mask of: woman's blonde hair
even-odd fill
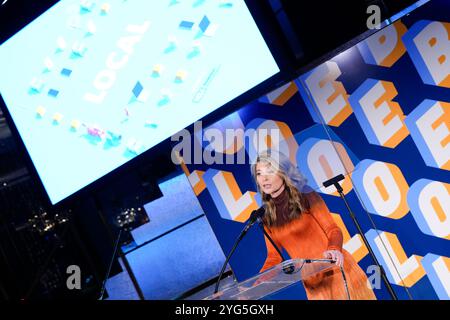
[[[251,171],[258,191],[261,195],[266,211],[263,219],[267,226],[271,226],[278,225],[275,205],[273,199],[269,194],[265,194],[260,188],[257,182],[256,167],[257,163],[267,163],[274,172],[283,180],[288,196],[288,207],[290,212],[289,221],[299,216],[303,212],[309,210],[309,204],[303,193],[307,191],[306,179],[302,176],[296,167],[292,163],[287,156],[282,153],[275,150],[268,150],[259,154],[256,160],[251,167]]]

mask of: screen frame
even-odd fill
[[[295,73],[295,57],[267,2],[258,0],[244,0],[251,15],[274,60],[280,71],[262,82],[219,107],[215,110],[186,127],[179,130],[187,129],[192,135],[194,131],[194,123],[201,120],[203,127],[207,127],[241,108],[252,101],[284,84],[288,78],[292,78]],[[19,155],[24,161],[32,179],[37,182],[47,207],[62,208],[69,206],[75,201],[80,198],[92,195],[114,181],[120,180],[123,176],[137,171],[143,164],[151,162],[157,169],[157,161],[162,158],[170,160],[171,151],[174,144],[169,137],[123,164],[71,194],[58,202],[52,203],[49,195],[29,153],[5,102],[0,92],[0,108],[3,113],[15,141],[18,145]],[[19,17],[25,24],[21,23],[18,29],[8,36],[2,43],[6,41],[56,5],[60,1],[54,1],[51,5],[45,8],[38,16],[34,15],[27,18]],[[9,17],[14,16],[9,13]]]

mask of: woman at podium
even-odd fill
[[[337,266],[342,266],[347,280],[348,291],[352,300],[365,300],[377,299],[368,284],[366,275],[349,252],[342,248],[343,236],[341,231],[334,221],[325,203],[319,194],[306,186],[306,180],[284,154],[274,151],[267,151],[259,155],[251,170],[266,209],[263,219],[265,229],[280,250],[284,248],[291,258],[316,259],[328,258],[336,261]],[[308,299],[313,300],[322,300],[343,299],[347,297],[340,268],[336,267],[303,282]],[[282,262],[280,255],[266,237],[267,257],[261,272]]]

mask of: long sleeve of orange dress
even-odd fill
[[[260,271],[261,272],[274,266],[282,262],[282,260],[280,256],[272,244],[268,239],[266,236],[264,236],[267,250],[267,257],[265,262],[263,266]],[[277,246],[280,250],[282,249],[280,244],[274,241]],[[266,227],[265,228],[266,232],[270,232]]]
[[[298,218],[278,226],[266,227],[266,230],[280,250],[284,248],[291,258],[316,259],[324,259],[323,253],[328,250],[338,250],[342,252],[344,257],[344,264],[343,268],[347,279],[351,299],[376,299],[372,289],[367,286],[367,278],[364,272],[349,253],[343,247],[343,234],[333,219],[325,203],[319,194],[312,192],[304,195],[308,201],[311,209],[302,213]],[[336,267],[334,271],[321,276],[319,281],[312,281],[304,283],[308,299],[346,299],[341,271]],[[280,263],[281,259],[276,250],[265,236],[267,252],[267,257],[261,272]],[[287,214],[287,208],[288,194],[284,192],[274,200],[278,216],[282,217]]]
[[[309,196],[309,201],[311,207],[309,211],[318,224],[325,234],[327,238],[328,242],[327,246],[327,250],[337,250],[342,252],[343,238],[342,232],[333,219],[330,213],[328,208],[322,198],[316,193],[311,193]]]

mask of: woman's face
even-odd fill
[[[256,163],[256,177],[257,183],[260,189],[264,193],[269,194],[273,197],[275,197],[282,193],[284,189],[284,182],[282,179],[272,167],[269,163],[261,162]]]

